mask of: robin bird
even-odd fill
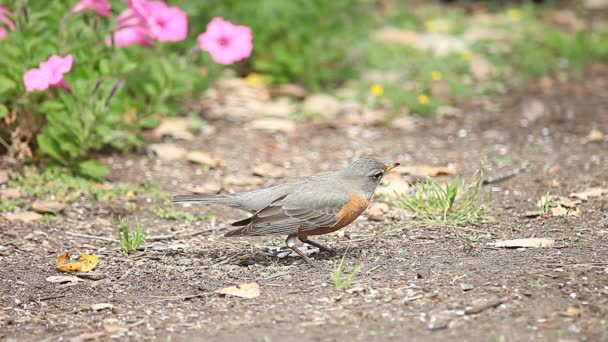
[[[315,246],[324,251],[332,252],[331,249],[309,239],[310,236],[330,233],[342,228],[354,221],[368,206],[375,190],[386,172],[396,167],[399,163],[385,164],[374,158],[362,158],[353,162],[341,171],[319,173],[305,178],[293,180],[286,183],[262,189],[232,194],[204,195],[174,195],[173,203],[219,204],[253,213],[250,217],[233,223],[232,226],[240,227],[225,234],[226,237],[243,236],[287,235],[286,245],[303,258],[307,263],[312,264],[311,260],[295,245],[297,240]]]

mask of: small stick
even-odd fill
[[[192,237],[206,233],[212,231],[210,230],[197,230],[199,231],[192,232],[185,234],[174,234],[162,235],[154,236],[147,238],[146,237],[146,241],[157,241],[175,239],[179,239]]]
[[[43,297],[37,300],[39,301],[43,301],[55,299],[63,298],[66,296],[64,295],[53,295],[55,296],[51,296]]]
[[[529,165],[529,161],[527,160],[526,160],[518,167],[514,169],[498,175],[494,177],[490,177],[482,181],[483,186],[484,185],[495,184],[509,179],[523,172],[527,169]]]
[[[488,302],[475,306],[467,308],[464,311],[465,314],[469,315],[473,314],[477,314],[488,309],[494,308],[508,301],[507,300],[506,298],[497,298],[495,299],[489,300]]]
[[[85,234],[75,233],[67,231],[66,234],[71,236],[85,238],[98,240],[112,242],[119,242],[118,240],[106,237],[96,236]]]

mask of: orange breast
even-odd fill
[[[349,193],[349,200],[345,206],[336,214],[337,223],[333,226],[329,227],[322,227],[306,232],[306,235],[319,235],[333,232],[337,230],[342,228],[351,223],[362,213],[363,213],[369,204],[368,200],[353,193]]]

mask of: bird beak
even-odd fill
[[[389,163],[385,164],[385,172],[387,172],[395,168],[401,164],[399,162],[395,162],[393,163]]]

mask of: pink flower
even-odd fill
[[[113,15],[110,11],[111,5],[108,0],[80,0],[73,8],[71,12],[74,15],[78,13],[82,12],[86,10],[91,10],[95,12],[99,15],[109,17]]]
[[[250,28],[245,26],[236,26],[220,17],[215,17],[207,26],[207,30],[198,36],[198,44],[200,49],[209,52],[214,61],[221,64],[228,65],[246,58],[250,56],[253,48],[252,41],[252,34]]]
[[[149,15],[145,17],[149,30],[151,36],[159,41],[164,42],[171,41],[175,42],[184,40],[187,35],[187,16],[185,12],[179,8],[175,7],[168,7],[165,3],[158,1],[148,3]]]
[[[0,40],[1,40],[7,36],[8,32],[2,25],[3,22],[10,30],[14,30],[15,26],[13,22],[6,15],[11,13],[5,8],[1,6],[0,7]]]
[[[47,61],[40,63],[39,67],[28,70],[24,75],[24,83],[28,92],[39,90],[45,90],[49,88],[49,86],[57,86],[69,91],[70,88],[63,78],[64,74],[71,70],[73,61],[73,56],[70,54],[65,57],[61,57],[57,55],[52,55]]]
[[[119,18],[119,28],[114,35],[114,40],[118,46],[124,47],[134,44],[138,44],[146,46],[153,46],[152,38],[162,42],[171,41],[180,41],[186,38],[188,21],[186,13],[178,7],[170,7],[161,1],[135,0],[128,0],[129,8],[122,12]]]
[[[122,47],[131,46],[129,45],[137,44],[145,46],[152,47],[153,43],[149,36],[147,24],[144,19],[139,16],[134,10],[128,8],[121,13],[118,18],[119,24],[119,29],[114,33],[113,40],[117,46]],[[111,45],[111,41],[107,41],[108,45]]]

